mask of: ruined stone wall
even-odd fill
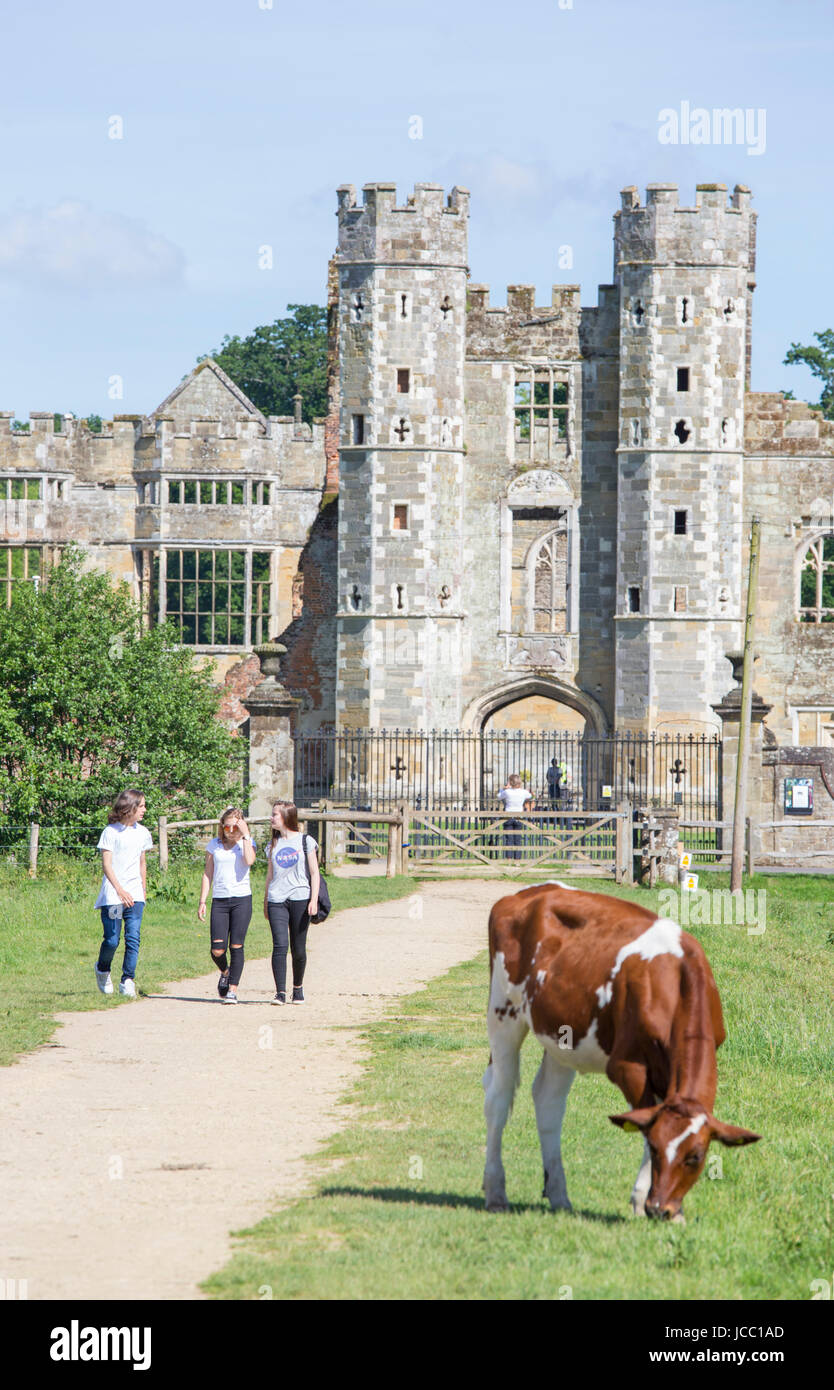
[[[780,744],[792,744],[797,736],[795,711],[804,707],[834,708],[834,622],[814,623],[798,621],[800,571],[810,544],[824,534],[834,535],[834,424],[803,403],[785,400],[780,393],[748,393],[745,400],[745,439],[744,506],[746,526],[755,513],[762,518],[762,530],[755,648],[760,657],[756,665],[756,686],[773,707],[766,722]]]

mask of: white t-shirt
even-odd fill
[[[308,900],[310,896],[310,886],[304,861],[302,841],[304,832],[297,831],[278,838],[269,853],[272,865],[272,873],[268,890],[268,901],[276,902]],[[311,849],[317,851],[317,841],[307,833],[306,838],[308,854]]]
[[[523,787],[518,788],[510,787],[505,787],[498,792],[498,798],[503,804],[505,809],[508,813],[515,814],[523,810],[525,803],[532,801],[531,791]]]
[[[214,871],[212,885],[213,898],[245,897],[251,895],[251,887],[249,869],[244,857],[243,844],[239,842],[230,848],[224,845],[219,837],[214,837],[207,846],[207,853],[212,855],[214,862]],[[253,839],[252,844],[254,849],[255,843]]]
[[[122,888],[128,892],[137,903],[146,899],[141,879],[140,864],[141,855],[152,847],[152,837],[146,828],[139,823],[129,826],[113,822],[104,829],[97,846],[98,850],[109,850],[112,855],[112,872]],[[101,888],[94,908],[108,907],[120,904],[121,900],[107,877],[103,875]]]

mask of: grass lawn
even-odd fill
[[[606,1116],[626,1108],[621,1094],[603,1077],[579,1077],[571,1091],[564,1133],[564,1161],[574,1213],[551,1213],[541,1196],[542,1177],[530,1088],[541,1054],[530,1038],[524,1046],[521,1089],[504,1139],[510,1213],[486,1214],[481,1193],[484,1135],[480,1081],[487,1059],[484,1017],[488,979],[486,954],[453,970],[422,992],[396,1002],[383,1020],[367,1028],[372,1058],[349,1103],[350,1125],[328,1144],[329,1175],[316,1180],[311,1195],[238,1234],[239,1250],[203,1287],[213,1298],[394,1299],[809,1299],[811,1280],[829,1277],[834,1263],[832,1144],[834,1129],[834,918],[830,880],[758,876],[751,886],[767,890],[766,931],[750,936],[744,926],[716,925],[691,928],[707,950],[721,993],[729,1039],[719,1052],[718,1118],[762,1132],[763,1142],[739,1151],[712,1145],[707,1169],[685,1203],[689,1222],[685,1228],[631,1220],[626,1213],[643,1141],[613,1127]],[[574,884],[659,906],[656,894],[573,879]],[[726,887],[726,876],[715,876],[707,887]]]
[[[49,1041],[55,1031],[54,1012],[109,1008],[130,1002],[118,996],[118,974],[114,971],[115,996],[106,999],[96,989],[93,970],[101,937],[100,915],[92,909],[100,882],[99,856],[87,862],[45,858],[38,880],[30,882],[24,870],[0,869],[0,1064],[9,1065],[19,1053]],[[149,897],[143,919],[137,983],[139,993],[156,991],[166,982],[211,972],[207,922],[199,923],[196,914],[202,865],[173,866],[165,877],[156,870],[149,870]],[[407,877],[343,879],[328,877],[334,911],[413,893],[414,883]],[[245,944],[249,959],[263,958],[271,952],[271,936],[259,908],[266,866],[256,865],[253,921]],[[115,962],[120,968],[122,949],[120,945]]]

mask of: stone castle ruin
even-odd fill
[[[624,189],[614,220],[613,280],[583,309],[578,285],[554,285],[549,304],[536,306],[533,287],[513,284],[499,306],[468,274],[469,192],[423,182],[400,204],[393,184],[338,189],[338,244],[328,277],[331,407],[327,421],[263,416],[215,363],[205,360],[147,417],[116,416],[97,436],[79,422],[35,411],[26,430],[12,430],[12,413],[0,413],[0,601],[7,601],[16,583],[36,581],[71,539],[87,548],[90,563],[129,581],[152,623],[167,616],[194,651],[213,657],[227,688],[225,715],[242,725],[250,694],[264,678],[252,649],[270,640],[286,647],[279,672],[297,730],[546,730],[593,734],[722,733],[730,675],[727,656],[742,649],[749,520],[762,517],[763,536],[756,646],[764,788],[777,819],[785,768],[810,767],[821,817],[834,818],[834,612],[824,606],[823,579],[834,567],[834,424],[805,404],[749,390],[757,224],[748,188],[699,185],[693,206],[681,206],[674,184]]]

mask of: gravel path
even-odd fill
[[[413,991],[485,947],[487,915],[493,902],[513,889],[505,883],[469,880],[420,886],[413,897],[341,912],[309,933],[305,1005],[280,1008],[268,1004],[274,991],[268,960],[247,962],[237,1008],[219,1005],[215,974],[175,983],[161,992],[107,1012],[62,1014],[56,1040],[0,1072],[0,1177],[7,1202],[0,1245],[0,1278],[27,1279],[29,1299],[189,1299],[199,1297],[198,1282],[224,1263],[233,1249],[228,1231],[248,1225],[309,1187],[311,1171],[307,1158],[346,1120],[337,1102],[361,1072],[360,1028],[381,1015],[389,998]]]

